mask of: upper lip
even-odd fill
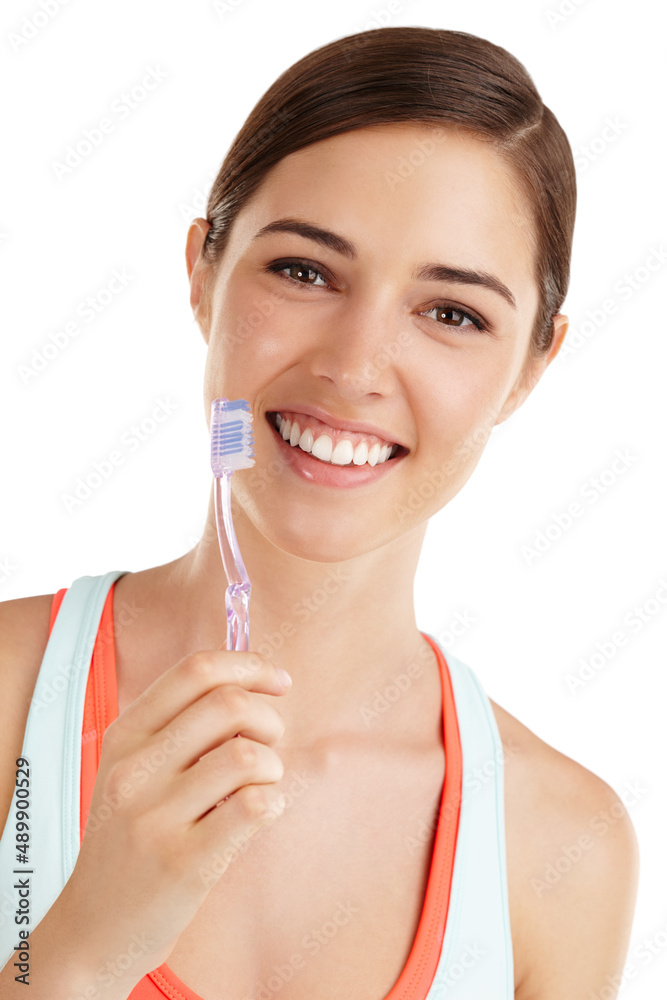
[[[353,421],[337,417],[320,407],[298,403],[291,403],[273,407],[268,412],[275,413],[292,412],[314,417],[336,429],[355,433],[375,435],[392,444],[398,444],[402,447],[406,447],[392,434],[381,428],[366,422]]]

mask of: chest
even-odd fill
[[[167,962],[171,971],[204,1000],[243,1000],[280,995],[281,1000],[309,1000],[324,993],[331,1000],[348,1000],[356,995],[384,1000],[398,979],[410,955],[422,911],[442,791],[445,759],[441,748],[381,756],[349,748],[332,761],[302,755],[286,764],[281,787],[288,800],[283,816],[244,843],[238,843],[232,861],[178,941]]]

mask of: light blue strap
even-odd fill
[[[514,1000],[514,971],[507,888],[504,797],[504,751],[490,701],[472,670],[450,653],[443,651],[451,677],[462,749],[462,798],[448,917],[440,958],[427,1000]]]
[[[0,843],[0,969],[11,955],[21,927],[32,931],[43,918],[62,891],[73,870],[80,847],[80,809],[81,741],[87,682],[95,642],[109,588],[125,571],[112,571],[100,576],[84,576],[74,581],[65,594],[46,648],[34,690],[27,721],[22,754],[30,763],[30,822],[29,865],[17,862],[15,794]],[[30,881],[30,924],[17,925],[14,918],[19,896],[13,884],[22,878]],[[33,874],[14,874],[14,869],[25,869]],[[3,762],[3,766],[14,766],[12,762]]]

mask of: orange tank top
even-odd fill
[[[429,874],[420,921],[408,959],[397,981],[385,1000],[427,1000],[439,959],[446,926],[457,837],[461,796],[462,755],[455,703],[448,669],[440,648],[425,634],[437,657],[442,683],[443,726],[446,769]],[[118,715],[113,613],[114,582],[109,589],[94,646],[87,683],[81,744],[81,785],[80,840],[84,835],[102,749],[102,738],[105,730]],[[164,963],[142,978],[129,995],[129,1000],[205,1000],[186,986]],[[52,628],[67,588],[62,588],[53,597],[49,633]]]

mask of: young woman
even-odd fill
[[[6,602],[0,609],[3,699],[0,870],[3,881],[2,998],[22,997],[27,974],[32,996],[148,1000],[249,1000],[253,998],[551,1000],[613,996],[628,945],[636,884],[636,845],[630,821],[611,787],[549,746],[485,695],[471,670],[416,628],[412,585],[428,520],[462,489],[479,460],[491,430],[521,406],[559,350],[568,325],[563,313],[575,211],[575,173],[569,142],[521,64],[505,50],[470,34],[406,26],[368,31],[327,44],[286,70],[259,102],[234,140],[210,193],[206,216],[191,223],[185,248],[192,309],[208,348],[204,387],[205,414],[217,397],[248,399],[254,419],[255,465],[232,476],[235,530],[252,585],[249,653],[225,650],[224,580],[211,502],[202,541],[178,560],[143,571],[82,578],[56,594]],[[20,803],[29,817],[33,868],[17,859]],[[590,821],[606,811],[618,818],[604,831]],[[26,912],[27,887],[33,892],[29,923],[10,920]]]

